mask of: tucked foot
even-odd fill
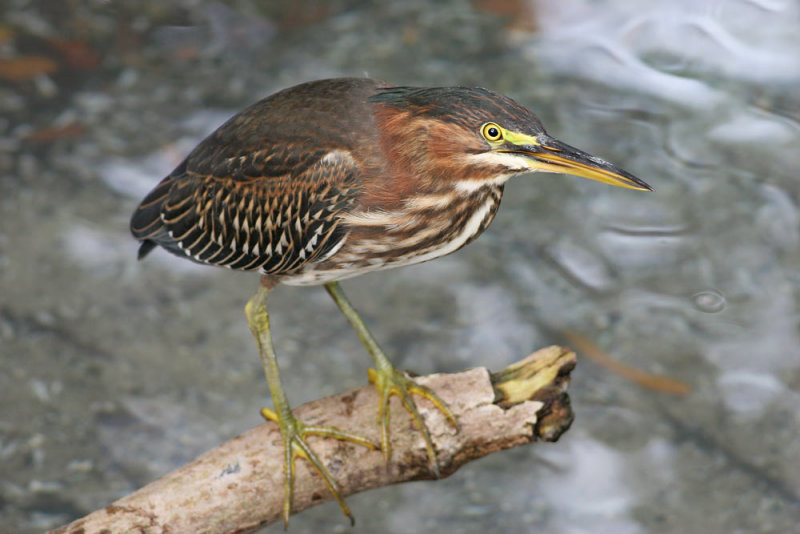
[[[339,486],[316,454],[307,443],[305,438],[309,435],[314,435],[352,442],[374,450],[378,447],[367,438],[344,432],[334,427],[328,427],[309,425],[291,415],[280,417],[272,409],[262,408],[261,413],[264,418],[279,425],[284,445],[284,492],[283,513],[284,525],[287,527],[292,506],[295,475],[295,465],[294,460],[298,456],[308,461],[320,475],[339,504],[344,515],[354,524],[354,518],[348,506],[341,495]]]
[[[420,396],[432,402],[437,409],[443,413],[453,427],[458,430],[459,426],[454,415],[445,402],[429,388],[418,383],[403,372],[398,370],[392,366],[381,367],[380,369],[368,368],[368,379],[374,384],[380,396],[379,415],[381,422],[381,448],[387,463],[391,457],[391,443],[389,435],[389,415],[388,404],[392,395],[397,395],[405,407],[411,415],[413,420],[422,433],[433,473],[438,478],[440,474],[436,455],[430,433],[421,416],[412,395]]]

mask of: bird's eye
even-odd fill
[[[498,141],[502,138],[502,134],[499,126],[493,123],[487,123],[482,126],[481,131],[482,135],[487,141],[494,142]]]

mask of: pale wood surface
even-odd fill
[[[277,425],[269,421],[205,453],[188,464],[112,504],[52,532],[78,534],[109,532],[199,532],[212,533],[249,532],[280,519],[283,496],[282,444]],[[437,452],[442,476],[448,476],[464,464],[493,452],[543,439],[553,441],[568,429],[573,417],[565,391],[576,355],[563,347],[547,347],[495,374],[481,367],[454,374],[440,374],[417,378],[419,382],[433,388],[449,405],[461,425],[458,432],[424,399],[417,404],[430,430]],[[432,477],[422,438],[395,397],[391,405],[393,455],[388,467],[380,452],[336,440],[309,438],[313,446],[346,495],[386,485]],[[295,413],[309,423],[336,426],[378,441],[377,396],[371,385],[346,393],[314,401],[296,408]],[[323,482],[302,459],[297,460],[294,514],[332,498]]]

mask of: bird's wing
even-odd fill
[[[144,199],[131,219],[131,232],[141,243],[140,258],[157,244],[178,255],[185,255],[198,262],[245,270],[258,269],[267,274],[289,274],[304,264],[321,258],[345,237],[345,230],[341,225],[340,214],[353,203],[358,192],[358,166],[347,150],[304,150],[290,143],[262,144],[256,149],[246,149],[248,144],[215,142],[213,134]]]

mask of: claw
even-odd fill
[[[387,463],[391,457],[391,441],[389,437],[389,424],[390,416],[388,408],[389,401],[392,395],[397,395],[419,429],[423,437],[430,464],[435,477],[439,478],[440,474],[437,458],[430,433],[411,395],[416,395],[431,401],[436,408],[441,411],[453,427],[458,430],[459,426],[455,416],[444,401],[428,387],[419,384],[404,373],[392,367],[385,370],[368,369],[368,379],[374,384],[380,395],[379,416],[381,423],[381,448]]]
[[[280,424],[278,416],[275,411],[264,406],[260,411],[260,413],[265,420],[271,421]]]
[[[364,437],[342,431],[334,427],[329,427],[309,425],[291,415],[287,418],[281,419],[276,412],[268,408],[261,408],[261,415],[267,420],[275,422],[279,425],[284,445],[284,469],[285,473],[284,488],[283,516],[285,529],[287,528],[293,502],[293,494],[295,475],[295,459],[299,457],[309,462],[323,479],[332,495],[338,502],[343,514],[349,518],[352,526],[355,521],[350,509],[341,495],[340,488],[324,464],[306,441],[306,436],[313,435],[349,441],[376,451],[377,447],[371,440]]]

